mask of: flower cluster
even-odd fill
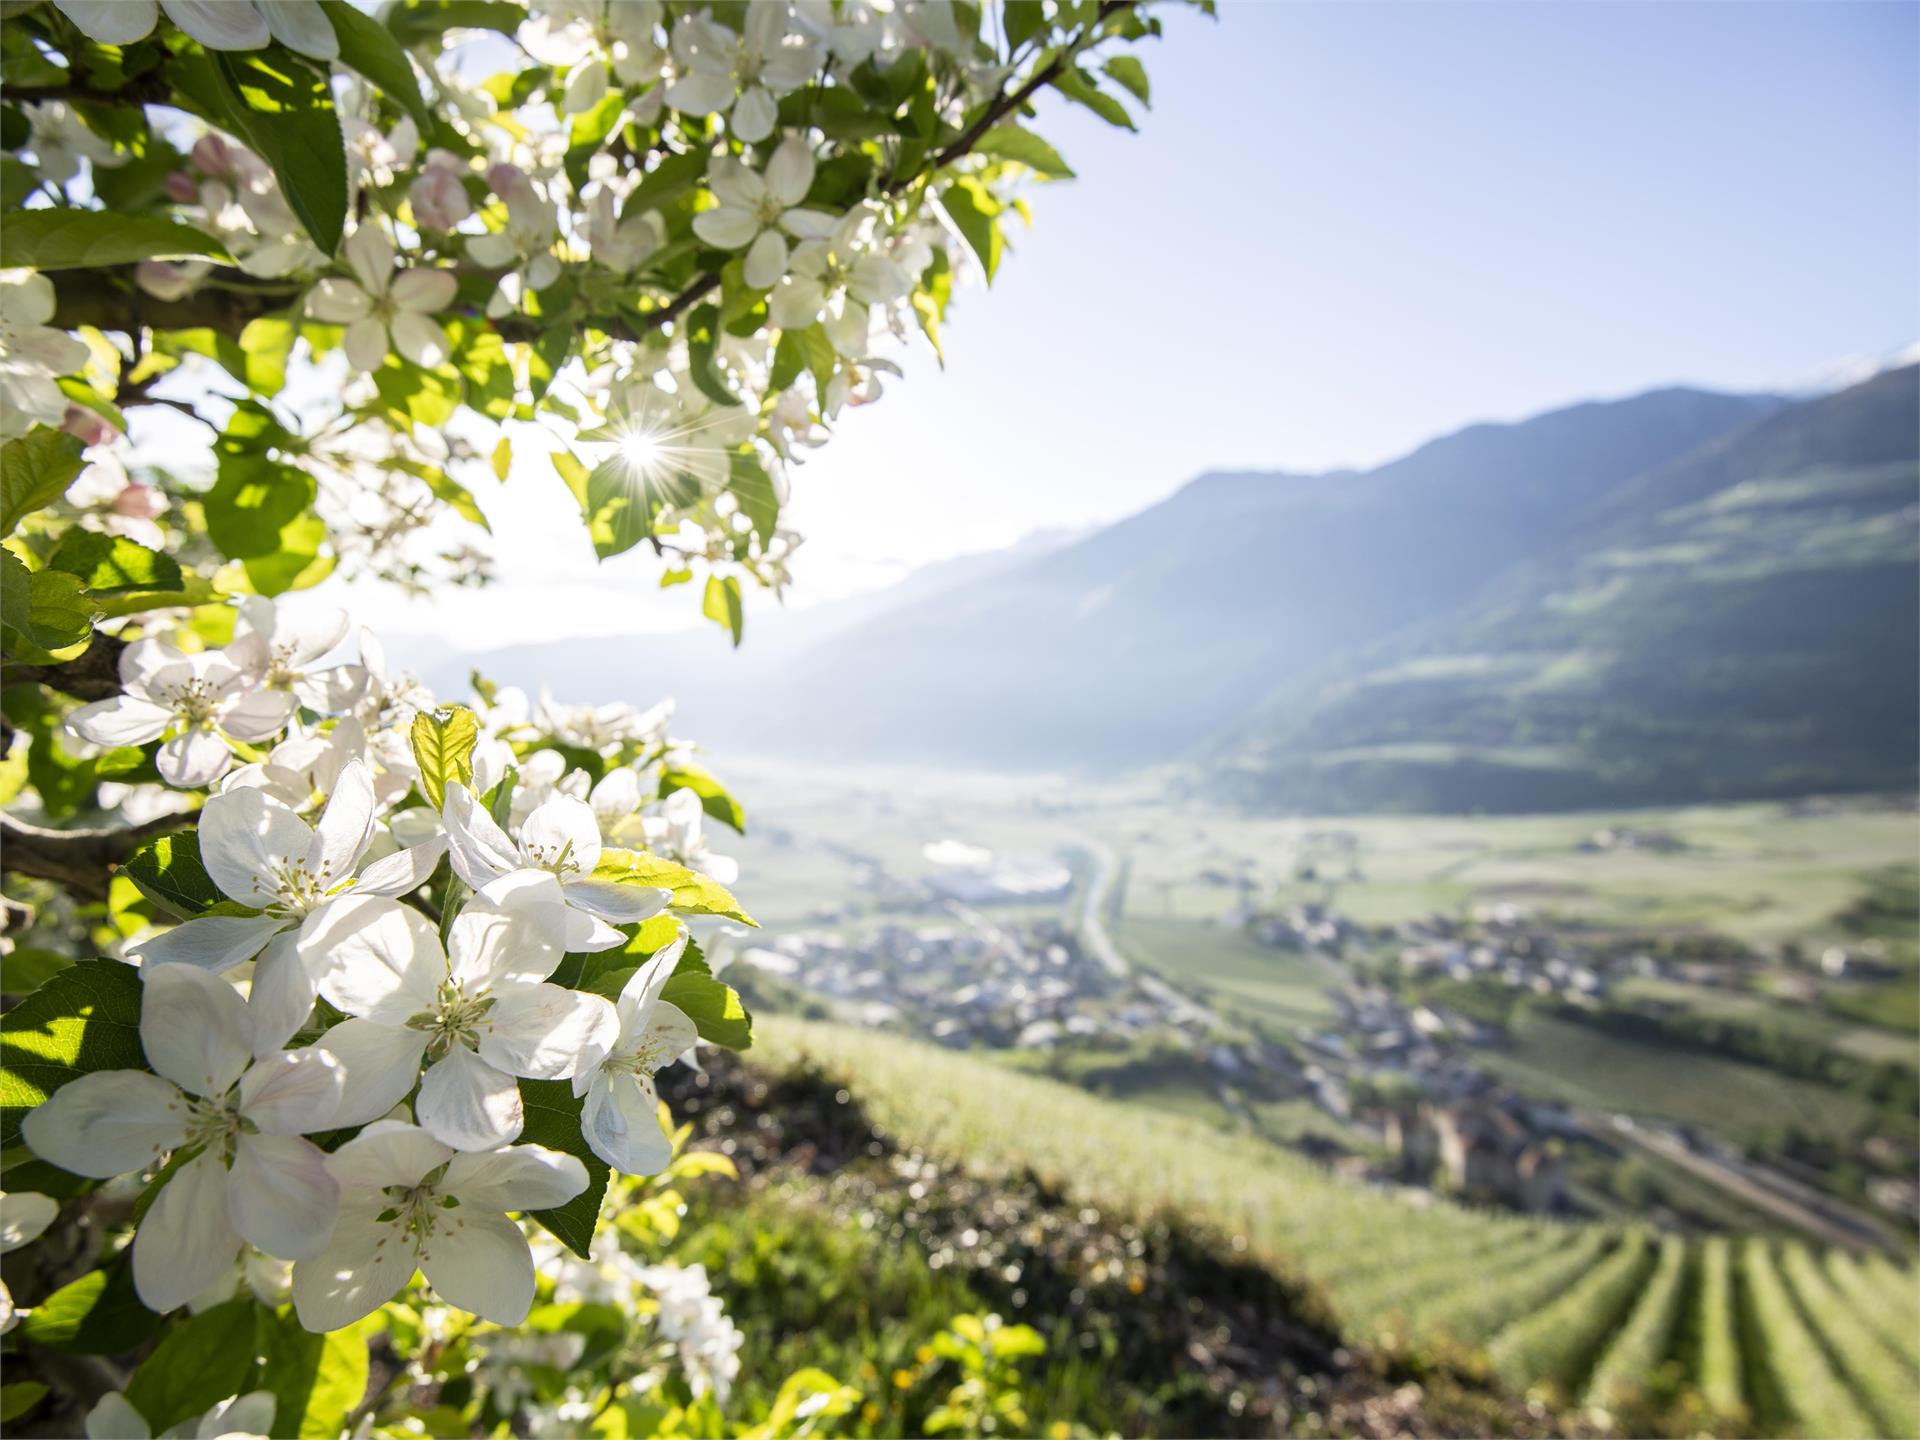
[[[52,65],[96,78],[30,105],[12,158],[67,235],[107,234],[115,206],[138,207],[158,223],[148,252],[123,239],[152,318],[101,306],[56,241],[16,248],[56,269],[66,316],[43,275],[12,273],[0,307],[0,372],[21,423],[117,428],[172,366],[219,366],[287,431],[279,444],[248,417],[242,440],[301,457],[344,416],[375,426],[383,442],[352,458],[360,491],[407,515],[365,527],[374,549],[400,544],[442,502],[474,519],[466,489],[407,450],[451,419],[534,422],[602,557],[648,540],[733,590],[732,626],[742,578],[779,588],[798,537],[780,523],[790,475],[847,409],[873,402],[913,347],[937,349],[955,282],[997,270],[1025,183],[1072,174],[1051,146],[1021,122],[1041,89],[1130,127],[1120,94],[1148,95],[1139,61],[1122,52],[1089,70],[1094,55],[1159,33],[1132,2],[1023,7],[1005,17],[939,0],[764,0],[733,8],[679,0],[533,0],[523,12],[398,5],[382,24],[359,25],[313,1],[64,0],[15,22]],[[177,90],[201,121],[103,123],[114,83],[135,84],[144,102]],[[288,366],[319,366],[334,402],[293,417],[281,396]],[[88,350],[60,328],[82,318],[128,344]],[[303,148],[337,159],[298,164],[272,132],[304,124]],[[423,562],[381,554],[371,568],[392,578]],[[504,32],[528,63],[495,75]],[[185,338],[237,324],[235,346]],[[127,52],[110,72],[94,64],[102,46]],[[160,159],[163,184],[134,189]]]
[[[702,1038],[671,988],[707,999],[721,993],[677,914],[737,910],[712,875],[645,848],[648,839],[732,875],[703,851],[686,749],[665,734],[668,709],[570,708],[500,690],[474,708],[437,708],[416,681],[390,675],[369,637],[349,654],[350,619],[337,610],[300,616],[257,596],[236,607],[228,644],[188,651],[182,635],[147,634],[121,651],[122,694],[69,712],[69,736],[90,746],[149,747],[167,786],[207,790],[192,837],[193,865],[207,885],[189,917],[130,936],[124,948],[141,981],[139,1036],[145,1068],[97,1069],[70,1080],[24,1118],[23,1137],[37,1156],[81,1176],[155,1175],[131,1251],[135,1290],[156,1311],[232,1293],[244,1252],[291,1261],[291,1295],[302,1324],[321,1332],[353,1324],[402,1290],[418,1267],[447,1302],[504,1325],[524,1319],[535,1293],[532,1257],[511,1213],[554,1211],[589,1190],[588,1159],[625,1174],[655,1174],[673,1158],[652,1079]],[[559,1148],[528,1142],[527,1082],[555,1083],[575,1116]],[[179,834],[165,842],[174,875],[187,863]],[[137,855],[127,871],[138,882],[151,872]],[[180,908],[180,888],[148,886]]]

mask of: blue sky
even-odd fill
[[[1920,338],[1915,4],[1397,4],[1223,0],[1218,22],[1166,5],[1167,39],[1147,51],[1155,104],[1134,136],[1056,104],[1038,122],[1081,176],[1034,193],[1037,228],[1020,234],[994,288],[964,292],[950,320],[946,372],[918,362],[796,476],[794,517],[810,537],[797,566],[796,602],[834,597],[943,556],[994,547],[1034,530],[1107,521],[1149,505],[1209,466],[1315,469],[1380,461],[1459,425],[1675,382],[1753,389],[1809,382],[1834,363],[1898,351]],[[541,584],[582,583],[563,524],[504,525],[502,613],[522,612]],[[651,561],[636,555],[603,568],[590,583],[636,595],[653,584]],[[645,617],[649,625],[681,618],[684,590]],[[558,482],[528,476],[547,502]]]

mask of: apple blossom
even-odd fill
[[[431,316],[453,303],[458,288],[449,270],[396,267],[393,245],[377,227],[364,224],[347,239],[343,248],[355,279],[332,277],[319,281],[308,300],[308,313],[320,320],[347,325],[344,346],[349,359],[362,370],[378,369],[391,348],[413,363],[432,369],[447,360],[451,348],[446,333]]]
[[[28,1145],[42,1159],[78,1174],[106,1178],[157,1165],[170,1150],[190,1155],[166,1181],[138,1228],[133,1249],[133,1282],[144,1304],[162,1312],[186,1303],[231,1267],[244,1240],[283,1258],[309,1257],[325,1245],[339,1197],[321,1152],[301,1137],[333,1125],[344,1078],[338,1062],[322,1052],[278,1053],[256,1060],[247,1003],[232,986],[192,965],[164,964],[146,969],[139,1030],[141,1046],[154,1071],[105,1070],[79,1075],[26,1115],[21,1131]]]
[[[340,1113],[342,1124],[355,1124],[385,1113],[411,1090],[423,1058],[429,1063],[414,1107],[421,1123],[442,1142],[467,1151],[505,1144],[520,1134],[524,1107],[514,1078],[569,1079],[582,1056],[617,1034],[619,1021],[610,1002],[599,996],[545,983],[564,955],[564,905],[552,876],[520,871],[479,890],[452,923],[444,950],[432,924],[419,912],[382,898],[348,896],[325,908],[302,933],[302,951],[325,961],[319,994],[351,1018],[325,1033],[319,1044],[346,1064],[347,1086]]]
[[[774,130],[778,99],[806,85],[822,65],[823,46],[795,22],[791,6],[780,0],[766,0],[747,8],[739,38],[705,14],[688,15],[675,25],[671,42],[674,57],[683,67],[683,75],[666,88],[665,103],[692,115],[730,112],[729,126],[733,134],[747,143],[763,140]]]
[[[654,1075],[689,1050],[699,1037],[693,1022],[681,1009],[659,996],[686,949],[687,937],[684,932],[672,943],[658,951],[628,979],[614,1005],[620,1022],[616,1037],[584,1054],[572,1082],[575,1095],[584,1097],[581,1132],[594,1153],[614,1169],[631,1174],[655,1174],[672,1159],[672,1143],[661,1125]]]
[[[801,208],[815,176],[815,161],[806,140],[792,134],[775,149],[762,176],[731,155],[717,155],[709,168],[708,185],[721,204],[694,217],[694,233],[709,243],[727,250],[747,249],[744,277],[748,285],[759,290],[774,286],[787,271],[789,255],[786,234],[803,239],[823,239],[835,223],[824,211]]]
[[[44,276],[25,269],[0,269],[0,437],[11,438],[24,434],[35,424],[59,426],[69,403],[56,382],[59,377],[80,370],[88,361],[86,346],[63,331],[47,326],[55,311],[54,287]]]
[[[219,1402],[202,1415],[190,1418],[161,1432],[161,1440],[264,1440],[271,1434],[278,1402],[272,1391],[258,1390]],[[152,1430],[146,1420],[121,1392],[111,1390],[96,1403],[86,1418],[86,1440],[151,1440]]]
[[[295,1264],[292,1295],[299,1321],[309,1330],[330,1331],[354,1323],[400,1292],[418,1268],[446,1301],[501,1325],[520,1325],[531,1307],[535,1286],[531,1251],[522,1232],[503,1212],[559,1207],[586,1188],[588,1176],[579,1159],[531,1144],[458,1153],[418,1126],[392,1121],[374,1122],[328,1158],[328,1168],[343,1193],[339,1217],[325,1252]]]
[[[295,710],[295,697],[283,691],[249,687],[247,663],[222,650],[185,654],[164,639],[150,638],[131,643],[121,654],[119,669],[124,694],[83,706],[66,716],[67,727],[82,738],[98,745],[142,745],[170,734],[158,755],[159,774],[169,785],[195,789],[218,780],[232,764],[232,743],[264,740],[282,728]]]
[[[39,1238],[58,1216],[58,1203],[48,1196],[34,1192],[0,1192],[0,1254],[10,1253]],[[18,1314],[6,1283],[0,1279],[0,1336],[10,1332],[18,1321]]]

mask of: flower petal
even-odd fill
[[[490,1150],[509,1143],[519,1136],[524,1122],[523,1102],[513,1077],[493,1067],[464,1046],[456,1045],[446,1056],[429,1067],[421,1083],[415,1106],[416,1116],[431,1135],[458,1150]]]
[[[799,205],[805,198],[813,182],[815,171],[814,156],[808,143],[800,135],[791,135],[775,149],[768,162],[765,174],[766,188],[783,209]]]
[[[257,956],[288,923],[276,916],[203,916],[144,938],[127,947],[126,953],[146,968],[169,963],[189,964],[218,973]]]
[[[151,1440],[151,1430],[143,1415],[132,1406],[120,1391],[108,1391],[88,1412],[85,1422],[86,1440]],[[106,3],[117,5],[118,0],[106,0]]]
[[[569,903],[615,925],[634,923],[650,918],[665,909],[670,899],[670,893],[656,887],[602,880],[588,879],[568,882],[563,888]]]
[[[44,1233],[58,1215],[59,1203],[47,1195],[32,1192],[0,1193],[0,1253],[7,1253],[30,1243]]]
[[[345,1079],[334,1121],[337,1126],[346,1127],[377,1120],[398,1105],[415,1085],[428,1042],[423,1033],[352,1017],[329,1029],[311,1048],[332,1055],[344,1069]]]
[[[374,795],[371,777],[366,766],[357,759],[348,762],[336,778],[326,805],[313,832],[313,840],[303,859],[323,889],[332,887],[353,874],[355,866],[368,847],[374,823]]]
[[[450,860],[453,870],[470,887],[477,890],[519,868],[521,863],[517,848],[463,784],[452,782],[447,785],[443,815],[448,834]]]
[[[327,1248],[339,1209],[340,1184],[328,1171],[326,1154],[297,1135],[242,1135],[236,1143],[233,1167],[227,1178],[226,1205],[229,1223],[244,1239],[266,1253],[284,1259],[302,1260],[316,1257]]]
[[[519,1228],[503,1216],[465,1208],[443,1213],[421,1248],[420,1267],[442,1300],[498,1324],[517,1327],[527,1319],[534,1293],[535,1279],[530,1246]]]
[[[143,992],[139,1027],[142,1047],[154,1072],[194,1095],[220,1097],[237,1082],[252,1060],[252,1028],[245,1001],[231,984],[193,965],[165,964],[142,969]]]
[[[295,697],[286,691],[261,689],[241,694],[221,711],[220,727],[237,739],[249,743],[267,739],[285,727],[296,709]]]
[[[740,95],[732,109],[729,120],[729,129],[736,138],[751,143],[763,140],[772,133],[777,116],[777,104],[764,86],[753,85]]]
[[[329,324],[347,324],[365,319],[371,314],[373,302],[370,295],[355,281],[342,277],[327,277],[318,281],[308,295],[306,307],[308,316]]]
[[[354,1195],[376,1194],[389,1186],[412,1188],[420,1184],[426,1175],[454,1158],[453,1150],[430,1137],[420,1126],[394,1121],[377,1121],[333,1154],[327,1165],[342,1187],[343,1193]]]
[[[394,316],[390,325],[395,349],[407,360],[424,368],[433,369],[445,363],[451,354],[450,340],[444,329],[429,316],[402,310]]]
[[[206,728],[194,727],[167,741],[161,748],[157,757],[157,767],[163,780],[175,788],[192,789],[205,787],[223,775],[231,764],[231,752],[224,738]]]
[[[602,847],[598,823],[589,804],[566,794],[556,794],[535,808],[520,829],[520,850],[527,864],[535,868],[551,870],[564,876],[570,873],[583,876],[591,874],[599,862]]]
[[[756,218],[746,210],[724,206],[703,211],[694,216],[692,226],[697,236],[706,243],[722,249],[735,250],[749,245],[760,229]]]
[[[158,14],[156,0],[56,0],[56,7],[88,37],[104,45],[124,46],[145,38],[154,28]]]
[[[672,1159],[672,1148],[659,1117],[657,1096],[651,1078],[632,1074],[602,1072],[590,1086],[582,1112],[582,1133],[593,1153],[614,1169],[624,1174],[647,1175],[660,1173]]]
[[[260,7],[273,38],[288,48],[313,59],[330,61],[339,58],[339,42],[332,25],[318,0],[262,0]]]
[[[355,879],[354,893],[398,897],[405,895],[428,882],[447,850],[445,838],[436,837],[431,840],[399,850],[367,865]]]
[[[188,1132],[188,1103],[176,1087],[158,1076],[134,1069],[92,1072],[72,1080],[24,1117],[21,1133],[34,1153],[55,1166],[73,1173],[98,1178],[108,1178],[143,1169],[183,1143]]]
[[[392,285],[391,297],[402,310],[427,315],[448,308],[457,295],[457,282],[452,270],[415,268],[404,271]]]
[[[208,1150],[181,1167],[165,1184],[140,1223],[133,1246],[133,1276],[136,1292],[148,1308],[163,1313],[186,1303],[218,1281],[236,1262],[242,1241],[229,1222],[225,1197],[229,1177],[219,1154]]]
[[[439,1189],[482,1211],[523,1211],[558,1207],[583,1192],[588,1185],[588,1175],[579,1158],[538,1145],[523,1144],[481,1153],[457,1155],[451,1161]]]
[[[256,50],[266,46],[271,38],[269,26],[254,5],[233,0],[161,0],[162,7],[174,24],[208,49],[236,51]]]
[[[387,327],[380,319],[370,317],[355,322],[348,327],[343,338],[343,347],[350,362],[361,371],[375,371],[383,365],[389,350]]]
[[[169,710],[130,695],[122,695],[115,698],[83,705],[66,716],[66,725],[82,738],[95,744],[111,746],[132,746],[143,745],[157,739],[163,734],[173,718]]]
[[[316,843],[313,829],[291,809],[254,788],[240,788],[209,798],[202,810],[198,830],[201,859],[209,875],[226,896],[247,905],[265,906],[281,899],[278,873],[309,857]]]
[[[333,1127],[346,1074],[337,1057],[315,1048],[269,1056],[254,1064],[240,1082],[238,1111],[264,1135],[295,1136],[315,1133]]]
[[[340,1330],[372,1313],[406,1286],[416,1269],[416,1247],[401,1221],[381,1222],[375,1218],[391,1203],[377,1195],[342,1206],[327,1248],[316,1258],[298,1261],[293,1268],[292,1295],[296,1313],[303,1327],[315,1333]]]
[[[786,239],[777,230],[768,230],[761,233],[749,249],[744,263],[744,278],[749,287],[756,289],[766,289],[776,284],[785,272],[789,254]]]
[[[318,992],[313,962],[300,953],[300,929],[288,928],[274,937],[257,959],[247,999],[254,1055],[264,1057],[279,1051],[310,1018]]]
[[[435,928],[419,911],[382,897],[347,894],[316,911],[302,928],[301,953],[311,963],[326,964],[319,986],[320,994],[338,1009],[392,1027],[403,1027],[409,1018],[433,1007],[437,992],[448,971]]]
[[[571,1077],[581,1055],[596,1046],[602,1054],[617,1040],[621,1024],[612,1004],[601,996],[552,985],[508,982],[496,985],[491,993],[496,1005],[488,1018],[492,1027],[480,1035],[477,1046],[481,1057],[494,1067],[512,1075],[547,1080]]]

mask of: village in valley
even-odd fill
[[[1152,918],[1132,861],[1083,833],[1054,826],[1035,829],[1057,841],[994,847],[923,830],[916,843],[872,847],[778,829],[767,844],[774,858],[811,848],[843,882],[811,886],[811,904],[765,931],[730,933],[714,947],[752,1003],[904,1034],[1141,1103],[1199,1113],[1303,1151],[1358,1182],[1444,1195],[1534,1214],[1625,1213],[1627,1202],[1685,1229],[1756,1223],[1851,1245],[1876,1246],[1917,1214],[1912,1137],[1855,1136],[1864,1181],[1844,1195],[1809,1181],[1779,1139],[1578,1090],[1537,1069],[1527,1040],[1537,1025],[1634,1044],[1650,1037],[1730,1044],[1719,1032],[1689,1032],[1690,1005],[1706,994],[1736,1005],[1797,1001],[1872,985],[1900,971],[1884,939],[1865,933],[1846,944],[1765,946],[1714,933],[1627,932],[1499,898],[1382,921],[1342,902],[1363,889],[1369,846],[1349,830],[1303,831],[1278,884],[1248,855],[1192,865],[1191,892],[1224,897],[1177,927]],[[1682,856],[1692,843],[1657,825],[1594,825],[1565,847],[1582,860],[1633,864]],[[1269,1008],[1257,988],[1263,967],[1306,979],[1313,1003]],[[1208,962],[1209,948],[1234,957],[1229,969]]]

